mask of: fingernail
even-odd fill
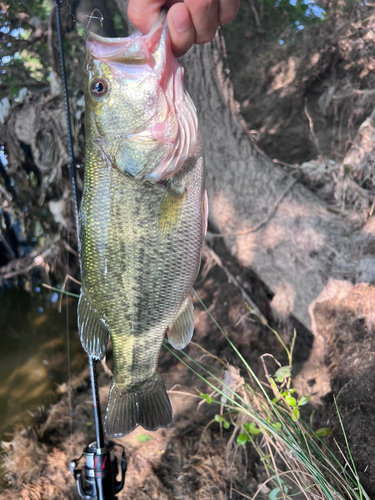
[[[190,17],[187,11],[186,7],[181,5],[181,7],[177,6],[175,7],[173,12],[171,13],[172,21],[176,31],[182,33],[180,32],[184,32],[189,29],[190,25]]]

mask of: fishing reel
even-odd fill
[[[127,467],[124,447],[116,443],[110,441],[105,443],[105,448],[96,448],[96,441],[88,445],[84,450],[80,458],[70,462],[69,467],[77,483],[77,490],[80,497],[85,499],[104,500],[116,500],[115,495],[121,491],[124,485],[126,471]],[[114,454],[114,447],[122,447],[121,462],[120,466],[121,470],[121,480],[117,482],[116,477],[119,471],[117,458]],[[84,474],[82,469],[78,467],[78,463],[84,455],[86,462],[84,469]]]

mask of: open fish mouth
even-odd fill
[[[179,171],[185,161],[195,150],[198,139],[198,126],[195,106],[185,88],[183,67],[177,62],[171,50],[165,11],[162,12],[157,22],[147,36],[137,32],[126,38],[104,38],[92,33],[88,34],[87,45],[89,76],[89,87],[96,81],[101,85],[107,85],[108,94],[94,98],[101,100],[109,99],[116,86],[132,86],[132,96],[125,95],[123,106],[128,105],[129,111],[138,112],[136,105],[143,106],[143,118],[125,125],[125,130],[114,129],[106,123],[106,129],[98,123],[99,135],[125,141],[126,153],[129,157],[129,150],[146,148],[148,157],[150,148],[157,149],[161,153],[155,155],[154,166],[148,162],[148,168],[143,168],[139,165],[138,172],[134,167],[128,173],[141,179],[156,183],[169,178]],[[107,72],[107,79],[102,82],[98,76],[104,67]],[[154,87],[151,96],[150,81]]]

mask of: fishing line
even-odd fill
[[[69,302],[69,298],[67,295],[66,300],[66,330],[67,360],[68,382],[68,395],[69,417],[70,443],[70,459],[73,459],[73,440],[72,438],[73,434],[72,411],[72,401],[71,378],[71,370],[70,347],[70,331]],[[66,249],[67,255],[67,262],[66,266],[67,274],[69,274],[69,251],[70,250]],[[71,220],[70,204],[68,204],[68,220]],[[68,231],[67,238],[68,245],[70,242],[70,231]]]
[[[70,163],[69,165],[73,199],[74,211],[74,216],[78,251],[79,249],[78,218],[78,196],[76,176],[76,167],[74,157],[73,140],[71,128],[71,120],[65,66],[62,35],[60,11],[59,1],[55,0],[57,34],[59,51],[59,58],[61,74],[63,95],[65,112],[67,124],[67,133],[68,151]],[[68,386],[68,394],[70,438],[70,448],[71,458],[73,458],[73,444],[72,437],[73,433],[72,412],[71,370],[70,347],[70,335],[69,324],[70,320],[69,313],[69,300],[67,296],[66,301],[66,330],[67,352]],[[69,275],[69,251],[67,251],[67,270]],[[68,220],[71,220],[70,205],[68,202]],[[68,229],[67,241],[70,247],[70,231]]]
[[[99,9],[95,8],[92,12],[91,15],[86,15],[86,16],[89,20],[85,30],[86,37],[87,36],[87,32],[91,21],[92,19],[96,19],[100,21],[100,25],[102,30],[103,28],[103,24],[104,18],[102,14]],[[97,13],[100,14],[101,17],[96,17],[93,15],[95,12],[99,12]]]
[[[76,174],[76,167],[74,158],[73,141],[71,126],[71,119],[69,103],[68,90],[66,75],[65,62],[63,46],[62,32],[60,12],[60,4],[59,0],[55,0],[57,34],[61,75],[64,104],[67,126],[67,137],[69,160],[70,161],[69,165],[72,188],[72,192],[74,209],[74,214],[78,253],[80,253],[80,244],[78,228],[79,227],[78,222],[78,194]]]
[[[66,0],[66,3],[69,9],[69,13],[72,18],[73,22],[77,24],[79,23],[77,22],[74,14],[72,10],[72,6],[70,4],[68,0]]]

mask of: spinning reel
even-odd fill
[[[81,498],[99,500],[116,499],[115,495],[121,491],[124,485],[126,471],[127,467],[124,446],[112,442],[105,442],[105,448],[96,448],[96,442],[91,443],[84,449],[83,454],[80,458],[70,462],[69,467],[77,483],[77,491]],[[115,480],[118,472],[118,464],[117,457],[114,456],[114,447],[122,447],[121,462],[120,466],[121,472],[121,477],[120,481]],[[84,474],[82,469],[78,468],[78,464],[83,455],[87,461],[84,467]]]

